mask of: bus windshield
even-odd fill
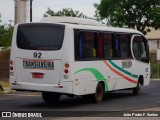
[[[64,35],[64,30],[65,26],[63,25],[59,25],[43,23],[35,23],[33,24],[23,24],[18,26],[17,37],[17,44],[18,48],[22,49],[35,50],[57,50],[61,49],[63,41]]]

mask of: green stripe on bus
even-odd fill
[[[109,61],[111,65],[112,63],[112,67],[113,66],[122,72],[132,77],[137,78],[138,78],[138,75],[133,74],[121,68],[114,63],[110,60]]]
[[[78,72],[88,71],[92,73],[95,77],[97,81],[103,80],[105,84],[105,91],[108,91],[108,85],[106,79],[97,69],[93,68],[85,68],[81,69],[75,72],[75,74],[80,73]]]

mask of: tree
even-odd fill
[[[13,30],[13,26],[9,25],[0,25],[0,45],[3,45],[3,47],[8,48],[6,47],[10,47],[12,38]],[[0,16],[0,22],[2,22],[1,19],[1,13]]]
[[[0,15],[0,23],[1,21],[1,13]]]
[[[6,48],[10,46],[11,44],[12,37],[13,31],[13,27],[11,26],[4,25],[0,25],[0,44],[4,45],[2,46]]]
[[[82,13],[78,11],[75,11],[71,8],[65,8],[61,10],[60,10],[57,12],[54,11],[49,8],[48,9],[44,15],[44,17],[53,16],[70,16],[74,17],[87,18],[87,16]]]
[[[95,17],[102,20],[106,19],[108,24],[112,26],[125,27],[133,28],[138,30],[144,33],[145,34],[150,31],[149,27],[155,28],[156,30],[160,28],[160,0],[101,0],[100,4],[96,4],[94,5],[96,9],[96,13]]]

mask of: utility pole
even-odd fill
[[[32,22],[32,4],[33,0],[30,0],[30,22]]]
[[[12,22],[15,22],[12,20],[8,20],[9,22],[9,26],[12,26]]]
[[[27,0],[14,0],[15,2],[15,21],[14,19],[15,23],[15,24],[20,23],[25,23],[26,21],[26,4]]]

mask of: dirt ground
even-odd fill
[[[8,69],[0,69],[0,81],[3,80],[4,81],[8,81],[9,76],[9,72]]]

